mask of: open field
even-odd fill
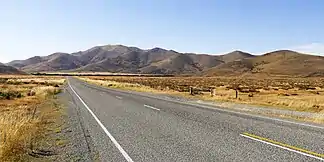
[[[49,129],[49,125],[57,120],[57,116],[60,113],[57,105],[54,101],[54,95],[60,92],[59,87],[66,81],[60,77],[38,77],[26,75],[21,75],[17,76],[11,75],[1,75],[0,78],[0,153],[0,161],[25,161],[29,155],[37,154],[37,150],[35,146],[44,136],[45,131]]]
[[[246,78],[224,77],[149,77],[112,77],[93,76],[89,77],[83,77],[84,80],[109,87],[127,89],[141,91],[146,91],[158,93],[166,93],[214,101],[220,101],[240,103],[256,105],[261,105],[276,108],[286,109],[299,111],[314,112],[319,114],[317,118],[320,122],[324,122],[324,78],[267,78],[263,79],[257,78]],[[190,87],[193,87],[194,95],[189,95]],[[236,90],[238,92],[238,96],[236,99]]]

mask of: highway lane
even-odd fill
[[[95,146],[102,161],[320,161],[324,151],[324,129],[320,127],[309,127],[250,116],[232,113],[228,113],[209,109],[204,109],[197,106],[182,104],[165,100],[154,98],[145,94],[139,95],[118,90],[112,90],[93,85],[88,84],[73,78],[69,78],[69,86],[67,90],[71,95],[72,100],[78,108]],[[247,137],[244,133],[255,135],[264,138],[263,140]],[[278,143],[276,145],[265,141],[266,138]],[[292,150],[289,146],[296,146]]]

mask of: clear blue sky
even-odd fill
[[[0,62],[5,62],[17,59],[24,59],[37,55],[47,55],[57,51],[64,52],[71,52],[88,49],[95,45],[118,44],[137,46],[141,48],[150,48],[158,46],[163,48],[172,49],[182,52],[192,52],[218,54],[235,50],[242,50],[253,53],[260,53],[278,49],[288,49],[324,54],[324,0],[318,0],[185,0],[107,0],[103,1],[95,0],[84,1],[80,0],[19,0],[0,1]]]

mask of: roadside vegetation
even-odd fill
[[[79,77],[82,79],[89,82],[108,87],[115,88],[126,89],[145,92],[164,93],[212,101],[230,102],[265,106],[275,108],[299,111],[312,112],[317,114],[313,121],[323,123],[324,121],[324,78],[289,78],[277,77],[267,78],[245,77],[161,77],[114,77],[91,76],[87,77]]]
[[[37,146],[40,140],[44,138],[46,130],[48,130],[50,125],[55,121],[60,112],[58,105],[55,101],[55,97],[54,95],[60,92],[60,86],[64,83],[64,79],[61,77],[38,77],[26,75],[14,76],[16,75],[2,75],[0,78],[0,161],[30,161],[25,158],[33,156],[38,156],[38,154],[46,155],[51,154],[47,151],[37,150],[36,146]]]

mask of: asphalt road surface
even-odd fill
[[[89,84],[74,78],[68,77],[69,84],[66,90],[70,95],[71,101],[79,111],[79,114],[92,141],[100,161],[155,161],[267,161],[324,161],[324,129],[323,125],[312,125],[251,115],[219,109],[211,109],[200,106],[187,103],[163,99],[144,93],[138,93],[104,88],[99,86]]]

